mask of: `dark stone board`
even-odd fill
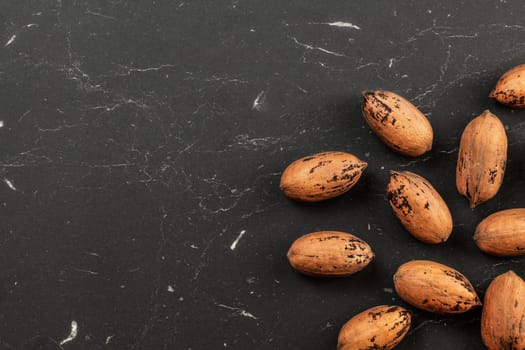
[[[493,258],[479,251],[471,237],[478,222],[493,211],[524,206],[524,111],[505,108],[487,97],[501,73],[525,61],[525,4],[521,1],[240,1],[67,1],[3,1],[0,6],[0,343],[5,349],[314,349],[335,349],[339,327],[356,313],[379,304],[399,304],[413,312],[413,327],[398,349],[481,349],[480,309],[456,316],[436,316],[406,305],[393,290],[392,275],[401,263],[414,259],[430,259],[455,267],[469,278],[482,298],[492,278],[510,269],[525,277],[524,259]],[[467,122],[487,108],[499,116],[508,130],[509,160],[503,185],[495,198],[473,210],[457,192],[454,175],[460,136]],[[447,201],[455,220],[454,232],[448,242],[433,247],[417,241],[402,228],[387,204],[385,193],[389,169],[411,170],[427,178]],[[388,89],[408,98],[428,116],[436,133],[432,151],[416,159],[402,157],[389,150],[371,132],[361,114],[359,93],[364,90]],[[343,150],[354,154],[370,164],[356,187],[341,197],[317,204],[302,204],[288,200],[278,188],[281,171],[294,159],[325,150]],[[291,269],[285,256],[289,245],[300,235],[319,230],[344,230],[365,239],[377,253],[375,262],[350,278],[318,279],[302,276]],[[68,339],[74,321],[78,331]]]

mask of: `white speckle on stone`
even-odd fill
[[[78,324],[74,319],[71,323],[71,330],[69,336],[65,339],[60,342],[60,345],[63,345],[69,342],[74,340],[77,336],[78,332]]]
[[[253,103],[252,106],[252,108],[253,110],[262,111],[264,107],[264,105],[266,94],[264,90],[263,90],[261,91],[260,91]]]
[[[17,189],[14,185],[9,179],[5,178],[4,177],[4,181],[11,190],[16,191]]]
[[[337,21],[336,22],[326,23],[330,26],[333,26],[347,28],[357,29],[357,30],[361,29],[360,27],[354,24],[347,22]]]
[[[215,304],[218,306],[226,309],[231,310],[235,313],[240,315],[241,316],[257,320],[259,318],[257,317],[251,313],[243,309],[222,304]]]
[[[174,288],[170,285],[168,285],[167,290],[168,292],[173,293],[175,292]]]
[[[237,237],[233,242],[230,247],[230,248],[232,251],[236,249],[238,243],[243,236],[246,232],[246,230],[241,230],[241,231]]]
[[[12,35],[10,39],[8,40],[4,46],[6,47],[12,44],[15,40],[17,36],[16,35]]]

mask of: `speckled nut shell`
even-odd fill
[[[344,350],[369,349],[379,349],[388,350],[392,349],[402,341],[410,329],[411,325],[411,315],[409,311],[402,307],[398,306],[380,305],[364,311],[356,315],[344,324],[339,333],[337,350]]]
[[[443,199],[430,183],[428,180],[414,173],[407,171],[390,171],[390,178],[386,191],[388,201],[394,213],[406,230],[413,236],[424,243],[435,244],[445,242],[449,237],[453,229],[453,221],[449,208]]]
[[[370,246],[363,240],[351,234],[337,231],[319,231],[299,237],[290,247],[287,254],[288,259],[292,267],[297,271],[306,275],[315,276],[320,276],[339,277],[348,276],[362,270],[372,262],[374,258],[374,254]]]
[[[503,74],[488,97],[496,99],[500,103],[515,108],[525,108],[525,63],[509,70]]]
[[[439,314],[454,314],[463,313],[482,305],[474,288],[468,279],[462,274],[456,270],[448,266],[436,262],[424,260],[413,260],[401,265],[396,272],[393,278],[396,292],[406,302],[420,309]]]
[[[461,137],[456,170],[456,185],[458,192],[469,200],[469,204],[471,208],[487,201],[496,195],[503,181],[507,157],[507,138],[504,126],[498,117],[486,109],[481,115],[471,120],[465,128]]]
[[[491,255],[504,257],[517,256],[521,256],[525,255],[525,208],[516,208],[504,210],[491,214],[480,222],[477,227],[473,238],[477,246],[484,252]]]
[[[284,171],[281,177],[280,188],[286,196],[295,200],[309,202],[318,202],[344,194],[357,183],[368,164],[351,154],[343,152],[323,152],[298,159],[289,165]]]
[[[432,127],[429,121],[422,112],[406,99],[390,91],[378,90],[379,91],[362,92],[362,110],[364,118],[371,129],[387,146],[396,152],[405,156],[416,157],[421,155],[431,150],[433,139],[433,132]]]
[[[490,284],[485,294],[481,320],[481,332],[482,340],[489,350],[512,349],[525,349],[525,281],[512,271],[509,271],[496,277]]]

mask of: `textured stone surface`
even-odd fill
[[[482,295],[493,277],[511,268],[524,277],[523,260],[491,258],[478,250],[471,238],[478,221],[494,211],[524,206],[524,112],[508,109],[487,98],[502,72],[523,62],[525,51],[522,1],[411,1],[404,4],[388,1],[48,1],[38,0],[0,3],[0,346],[36,350],[42,348],[91,349],[334,349],[341,324],[362,310],[381,304],[400,304],[413,311],[413,329],[398,349],[481,348],[479,310],[456,317],[437,317],[405,306],[393,290],[392,276],[399,265],[411,259],[432,259],[462,271]],[[503,185],[496,197],[472,211],[456,190],[454,176],[460,134],[469,120],[488,108],[502,119],[509,136],[509,161]],[[385,192],[389,169],[410,170],[427,178],[449,204],[456,225],[450,239],[440,247],[421,244],[405,232],[387,205]],[[407,159],[392,152],[369,131],[359,109],[361,90],[387,89],[406,97],[427,115],[436,134],[432,151],[418,159]],[[278,189],[280,173],[293,159],[326,150],[341,150],[354,154],[370,164],[359,183],[347,194],[324,203],[308,205],[288,201]],[[320,280],[297,275],[286,262],[286,250],[299,235],[320,230],[348,231],[369,242],[377,258],[365,271],[346,279]],[[74,320],[78,332],[69,337]]]

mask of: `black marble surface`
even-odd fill
[[[524,112],[497,105],[486,97],[502,72],[525,61],[525,5],[520,0],[482,1],[243,1],[4,1],[0,5],[0,339],[5,349],[335,349],[339,327],[360,310],[380,304],[401,304],[413,311],[413,328],[398,349],[483,349],[479,331],[480,309],[458,316],[435,316],[405,305],[393,291],[392,275],[400,264],[411,259],[432,259],[459,269],[472,281],[481,297],[492,278],[510,269],[525,277],[524,259],[498,259],[480,253],[471,238],[476,224],[490,212],[524,205]],[[494,199],[472,211],[455,189],[455,165],[460,134],[469,120],[488,108],[501,118],[509,133],[509,163],[503,186]],[[402,229],[385,200],[388,169],[409,169],[429,179],[448,203],[455,220],[454,232],[447,243],[435,247],[418,242]],[[412,101],[430,118],[435,134],[434,150],[416,160],[393,154],[371,133],[360,113],[359,91],[380,88],[395,91]],[[287,200],[278,189],[280,174],[291,160],[327,149],[351,152],[370,163],[361,181],[347,195],[310,206]],[[327,229],[348,231],[368,241],[378,256],[368,268],[350,278],[319,280],[298,275],[289,266],[285,254],[292,241],[304,233]],[[73,324],[78,329],[68,340]]]

